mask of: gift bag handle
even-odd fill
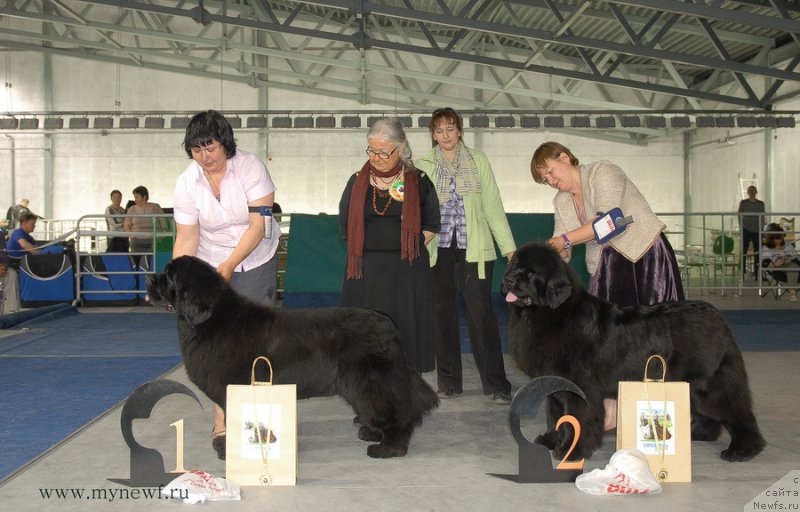
[[[259,356],[254,359],[252,366],[251,375],[251,385],[272,385],[273,379],[273,369],[270,361],[267,357],[263,356]],[[255,372],[256,366],[259,360],[265,361],[269,368],[269,381],[257,381],[255,376]]]
[[[649,357],[646,363],[644,371],[644,375],[643,382],[665,382],[666,378],[667,365],[665,359],[661,355],[655,354]],[[661,379],[648,379],[648,369],[651,361],[655,359],[660,360],[662,369],[662,375]]]
[[[649,423],[653,433],[657,448],[657,451],[660,456],[660,468],[656,473],[656,477],[660,483],[664,481],[668,478],[668,471],[665,464],[666,442],[666,427],[662,427],[662,439],[659,441],[658,432],[658,425],[655,420],[655,415],[652,407],[650,403],[650,399],[647,387],[647,382],[656,382],[665,383],[667,367],[665,359],[661,355],[655,354],[649,357],[645,365],[643,382],[646,401],[650,412]],[[655,359],[660,360],[662,368],[662,375],[661,379],[648,379],[648,369],[651,361]],[[665,387],[663,410],[665,418],[667,414],[667,396]]]

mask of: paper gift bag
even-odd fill
[[[297,433],[296,388],[295,384],[283,385],[272,385],[273,373],[271,363],[266,357],[260,356],[255,359],[252,366],[250,385],[227,385],[226,410],[226,478],[241,486],[295,485],[297,470]],[[268,382],[255,381],[255,365],[261,360],[269,366],[270,377]]]
[[[619,382],[617,410],[617,450],[624,448],[635,448],[644,453],[655,476],[662,482],[691,482],[691,426],[689,392],[689,384],[685,382],[665,382],[667,368],[664,358],[659,355],[652,355],[646,362],[643,381]],[[651,362],[656,359],[660,360],[662,367],[662,379],[648,379],[648,368]]]

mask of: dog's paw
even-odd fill
[[[539,444],[543,446],[552,451],[556,448],[557,443],[557,439],[554,438],[554,436],[549,435],[550,433],[548,433],[537,436],[534,441],[535,444]],[[554,432],[551,434],[556,434]]]
[[[720,457],[724,460],[730,462],[741,462],[750,460],[757,455],[763,450],[766,443],[762,442],[763,443],[758,443],[748,446],[740,446],[736,447],[730,446],[721,452]]]
[[[219,435],[212,438],[212,448],[216,451],[217,455],[220,460],[225,460],[226,456],[226,435]]]
[[[569,447],[565,447],[564,449],[560,450],[559,459],[563,461],[566,456],[566,461],[578,461],[590,457],[591,453],[590,452],[587,456],[587,452],[578,444],[567,456],[567,452],[569,449]]]
[[[376,458],[388,458],[405,456],[407,452],[407,447],[390,446],[383,444],[374,444],[369,446],[368,445],[367,453],[369,457]]]
[[[358,435],[358,439],[369,442],[380,442],[383,438],[382,432],[367,426],[363,426],[359,428]]]

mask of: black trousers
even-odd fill
[[[107,252],[129,252],[129,245],[130,247],[129,239],[125,237],[109,237],[107,245]]]
[[[744,268],[741,270],[744,272],[749,269],[751,271],[755,271],[755,262],[759,260],[759,255],[761,243],[758,232],[754,232],[742,229],[741,248],[743,256],[743,260]],[[754,255],[753,257],[749,262],[747,254],[749,246],[752,241]]]
[[[491,304],[493,262],[485,262],[485,279],[478,279],[478,264],[466,262],[466,251],[458,248],[454,240],[450,248],[438,248],[437,264],[432,268],[433,282],[434,335],[436,350],[437,382],[439,390],[449,390],[457,393],[463,391],[461,348],[456,290],[461,289],[464,299],[473,354],[480,377],[484,393],[509,393],[512,387],[506,377],[498,325]]]

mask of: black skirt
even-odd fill
[[[341,305],[367,308],[382,312],[390,317],[400,332],[401,337],[410,366],[419,372],[432,371],[435,367],[435,349],[433,341],[432,280],[428,254],[422,233],[419,239],[419,255],[412,263],[401,258],[400,234],[402,221],[402,202],[389,201],[387,196],[377,196],[373,205],[373,194],[378,193],[370,186],[364,206],[365,234],[362,261],[362,279],[344,279],[341,298]],[[439,207],[430,179],[420,179],[420,191],[422,230],[439,231]],[[342,196],[347,200],[340,204],[340,221],[342,234],[346,233],[346,215],[353,178]]]
[[[433,336],[431,277],[427,250],[422,246],[420,250],[420,256],[411,264],[406,260],[401,259],[400,252],[386,251],[364,251],[362,263],[363,278],[359,279],[345,279],[341,299],[341,305],[362,307],[379,311],[389,316],[398,328],[410,366],[420,372],[432,371],[435,367]]]

